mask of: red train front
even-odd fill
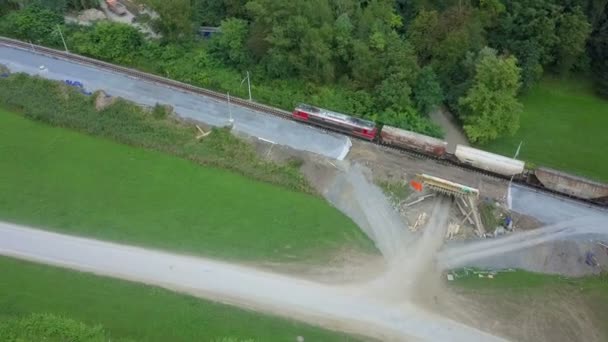
[[[373,140],[376,136],[378,130],[376,125],[374,122],[358,118],[305,104],[300,104],[294,109],[293,116],[295,119],[308,122],[315,125],[342,132],[369,140]]]

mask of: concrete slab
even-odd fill
[[[179,116],[197,120],[213,126],[224,126],[228,124],[231,115],[234,120],[234,129],[238,131],[296,149],[311,152],[334,159],[343,159],[350,150],[351,142],[348,137],[323,131],[318,129],[235,105],[230,106],[226,103],[199,95],[180,91],[175,89],[89,66],[57,59],[28,51],[0,45],[0,63],[5,65],[13,72],[22,72],[56,80],[73,80],[82,82],[88,91],[102,90],[113,96],[119,96],[139,104],[151,106],[157,103],[172,105]]]

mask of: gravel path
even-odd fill
[[[6,223],[0,223],[0,254],[149,284],[163,287],[210,299],[302,320],[310,323],[390,341],[417,340],[444,341],[497,341],[501,339],[467,326],[427,312],[409,304],[374,297],[357,286],[336,287],[216,261],[167,253],[47,232]]]

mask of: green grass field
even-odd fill
[[[85,236],[227,259],[268,260],[320,260],[343,247],[373,252],[372,244],[352,221],[318,197],[255,181],[227,171],[200,166],[188,161],[160,153],[123,145],[60,128],[51,127],[5,111],[0,111],[0,219]]]
[[[49,313],[70,318],[91,325],[101,324],[113,338],[125,338],[141,341],[175,342],[180,341],[215,341],[227,336],[243,340],[251,339],[255,341],[295,341],[297,336],[303,336],[306,341],[354,341],[353,338],[290,321],[260,314],[171,292],[163,289],[46,266],[0,257],[0,320],[26,316],[32,313]]]
[[[579,79],[563,80],[546,78],[523,98],[524,110],[521,116],[520,130],[513,137],[503,138],[482,147],[507,156],[513,156],[520,142],[523,141],[520,158],[538,165],[542,165],[603,181],[608,183],[608,155],[606,149],[608,145],[608,102],[595,96],[588,81]]]

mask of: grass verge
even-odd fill
[[[253,147],[222,129],[215,130],[213,134],[199,141],[195,138],[199,133],[194,125],[158,113],[160,106],[154,107],[150,112],[130,102],[120,99],[97,101],[94,97],[81,94],[78,89],[61,83],[23,74],[13,74],[6,78],[0,78],[0,107],[11,108],[29,118],[56,126],[77,130],[88,134],[102,137],[126,144],[163,152],[204,165],[227,169],[255,179],[275,184],[291,189],[306,192],[312,192],[311,188],[297,168],[291,165],[279,165],[263,161],[257,155]],[[103,107],[99,103],[106,103]]]
[[[483,147],[489,150],[508,156],[514,155],[520,142],[523,141],[520,158],[534,164],[547,166],[603,181],[608,183],[608,159],[605,148],[608,144],[608,135],[606,131],[608,124],[608,102],[595,95],[588,81],[580,79],[564,80],[547,78],[523,97],[524,111],[521,115],[520,129],[514,136],[499,139]]]
[[[375,182],[382,190],[385,195],[389,197],[394,204],[398,204],[404,200],[409,196],[411,192],[409,188],[409,185],[402,182],[388,181],[384,180],[380,180]]]
[[[337,250],[346,247],[369,251],[373,250],[372,244],[352,221],[318,197],[251,180],[237,174],[210,167],[202,167],[192,162],[162,153],[124,145],[61,128],[51,127],[5,111],[0,111],[0,125],[3,129],[0,142],[0,219],[47,228],[67,233],[227,259],[291,261],[298,260],[320,260]]]
[[[306,341],[354,341],[354,338],[287,320],[259,314],[149,286],[118,280],[0,257],[0,269],[3,275],[0,279],[0,322],[29,316],[33,313],[44,313],[71,318],[91,326],[102,325],[112,340],[119,338],[141,341],[231,341],[235,342],[251,339],[255,341],[295,341],[298,336],[303,336]],[[234,339],[221,340],[227,337]]]

